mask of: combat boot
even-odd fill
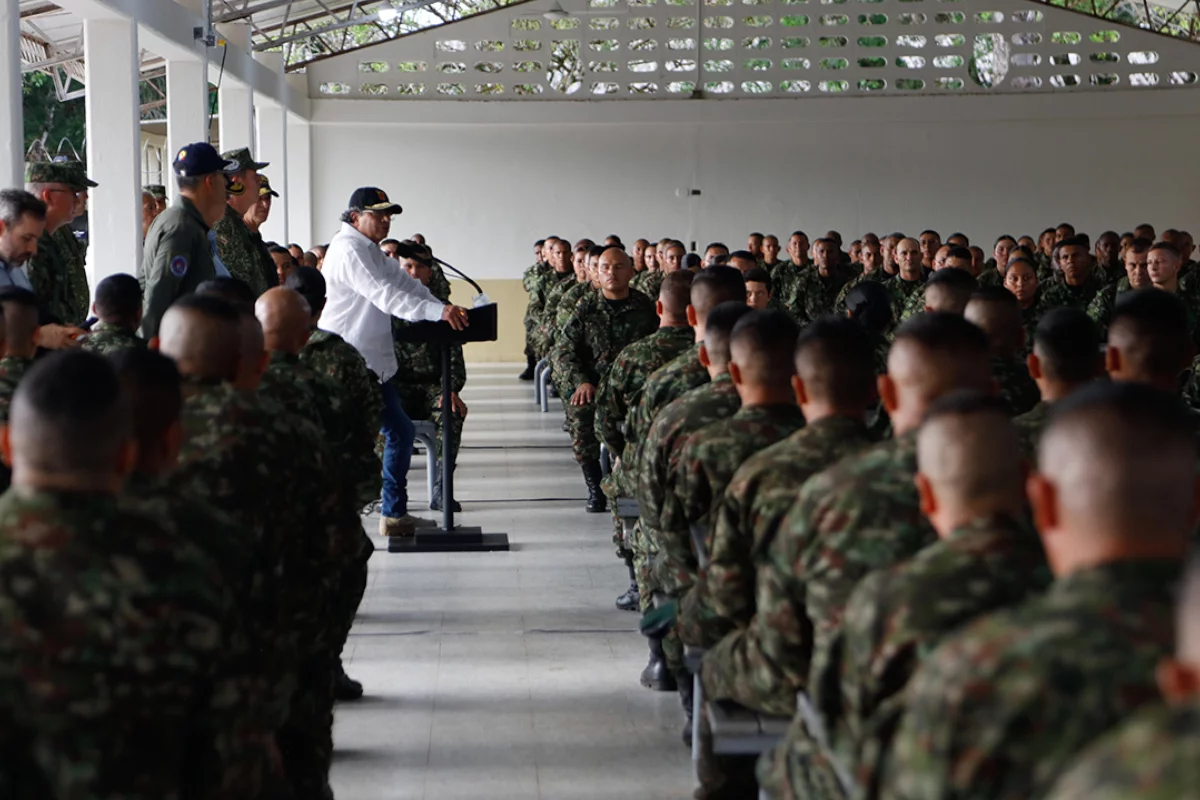
[[[674,677],[667,666],[663,650],[662,639],[652,637],[648,639],[650,652],[650,658],[640,677],[640,683],[645,687],[657,691],[671,692],[677,690],[677,685]]]
[[[599,461],[582,462],[581,466],[588,492],[588,498],[586,509],[587,513],[604,513],[608,510],[607,499],[601,488],[602,472]]]
[[[632,581],[628,590],[617,598],[614,605],[620,610],[629,611],[638,611],[640,606],[640,596],[636,581]]]
[[[527,367],[519,376],[519,380],[524,381],[532,381],[535,376],[535,360],[531,357],[527,357]]]
[[[335,675],[334,688],[334,699],[342,702],[362,699],[364,692],[363,687],[361,683],[350,678],[346,673],[343,665],[339,659]]]
[[[434,477],[434,492],[429,504],[431,510],[438,511],[442,511],[443,487],[443,479],[440,466]],[[452,504],[452,509],[454,513],[458,513],[462,511],[462,507],[456,499]]]

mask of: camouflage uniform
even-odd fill
[[[535,323],[535,335],[534,339],[535,355],[539,360],[547,357],[551,346],[555,311],[558,302],[566,291],[576,284],[574,271],[568,270],[562,273],[550,272],[539,284],[537,293],[541,299],[541,304]]]
[[[884,283],[892,296],[892,308],[894,323],[898,325],[900,321],[918,312],[909,310],[911,302],[914,308],[919,305],[919,311],[924,311],[924,291],[926,279],[923,272],[922,277],[914,281],[905,280],[897,274]]]
[[[878,797],[880,772],[904,704],[904,689],[924,654],[932,650],[940,640],[974,618],[1041,593],[1050,584],[1050,574],[1040,541],[1028,522],[1002,514],[978,518],[959,527],[906,562],[871,573],[858,585],[846,606],[843,627],[835,638],[827,673],[815,677],[812,685],[814,705],[820,711],[843,763],[855,766],[855,776],[868,797]]]
[[[750,457],[739,467],[714,509],[713,541],[709,566],[681,608],[681,637],[686,644],[712,648],[706,656],[703,673],[706,696],[712,699],[727,698],[725,683],[736,680],[738,663],[745,658],[742,651],[752,644],[748,633],[726,636],[730,632],[753,624],[756,563],[761,560],[800,487],[809,477],[871,443],[864,423],[846,417],[830,416],[811,422],[785,439]]]
[[[654,302],[640,292],[630,291],[629,296],[621,300],[607,300],[599,291],[586,293],[580,301],[575,312],[562,327],[550,356],[555,378],[563,400],[567,401],[577,388],[585,382],[598,388],[610,367],[624,347],[653,333],[659,325]],[[584,406],[567,405],[567,416],[575,459],[581,463],[596,461],[601,457],[595,430],[595,400]]]
[[[790,259],[779,262],[770,272],[772,282],[773,296],[779,300],[780,306],[786,310],[790,310],[784,301],[793,297],[795,292],[795,285],[802,273],[812,267],[811,263],[803,265],[798,265]]]
[[[236,605],[218,566],[169,527],[167,520],[123,507],[115,496],[24,489],[0,497],[0,672],[0,714],[3,720],[5,798],[251,796],[227,763],[238,743],[241,695],[230,662],[237,659],[230,633]]]
[[[355,497],[361,507],[379,498],[382,484],[380,463],[374,452],[374,442],[379,429],[383,406],[377,378],[369,370],[364,359],[357,349],[335,334],[318,328],[310,337],[300,354],[301,361],[317,372],[327,376],[346,389],[351,404],[350,419],[357,421],[357,442],[353,447],[359,461],[354,471],[358,476],[358,486]]]
[[[552,268],[547,262],[539,261],[527,268],[522,277],[522,286],[529,296],[526,310],[523,319],[523,324],[525,332],[525,347],[524,351],[527,358],[533,361],[537,361],[535,345],[536,339],[537,322],[543,308],[544,298],[540,291],[540,287],[547,274]]]
[[[444,303],[449,303],[451,292],[451,286],[440,264],[434,262],[431,268],[431,276],[429,284],[427,288],[436,298]]]
[[[637,452],[648,435],[657,414],[660,410],[689,391],[709,382],[710,378],[707,369],[699,361],[699,342],[694,344],[651,374],[643,384],[641,397],[636,406],[631,406],[627,415],[626,444],[621,460],[631,468],[635,467],[640,471]]]
[[[441,430],[445,417],[440,406],[442,387],[441,346],[434,343],[401,341],[396,337],[394,348],[398,369],[390,381],[398,396],[405,412],[412,420],[431,420],[438,430],[436,451],[439,458],[443,458]],[[466,382],[466,373],[462,345],[451,345],[451,387],[453,392],[461,394]],[[453,458],[456,464],[464,421],[460,414],[453,412],[451,435]],[[395,334],[412,324],[393,317],[392,326]]]
[[[839,316],[845,316],[847,311],[846,302],[847,295],[856,286],[865,281],[871,281],[881,283],[886,282],[890,276],[883,270],[882,265],[869,273],[863,272],[853,277],[838,291],[832,312]]]
[[[19,381],[32,364],[33,360],[28,358],[13,356],[6,356],[0,359],[0,423],[8,423],[11,405]]]
[[[1080,286],[1072,286],[1066,283],[1062,277],[1051,278],[1040,290],[1041,295],[1040,304],[1044,310],[1070,306],[1077,307],[1086,311],[1089,305],[1105,286],[1097,275],[1093,274]]]
[[[64,305],[69,314],[63,321],[73,324],[82,322],[89,317],[91,306],[91,296],[86,273],[86,247],[77,237],[69,225],[64,225],[52,235],[58,245],[59,251],[66,268],[66,283]]]
[[[1102,337],[1106,337],[1107,329],[1116,300],[1119,295],[1131,290],[1131,286],[1127,276],[1114,283],[1107,285],[1098,292],[1086,309],[1086,313],[1099,326]]]
[[[690,530],[694,525],[703,530],[706,551],[711,553],[713,534],[713,510],[738,468],[747,458],[787,437],[804,426],[804,417],[798,406],[791,404],[742,406],[732,417],[715,422],[696,431],[677,447],[676,467],[667,477],[663,504],[659,513],[657,582],[670,597],[681,598],[695,586],[698,569],[697,555],[694,551]]]
[[[143,349],[147,346],[145,341],[132,332],[114,324],[102,322],[96,322],[88,333],[79,339],[80,346],[84,349],[106,355],[129,349]]]
[[[38,241],[37,252],[28,262],[26,269],[33,291],[41,308],[56,322],[63,324],[76,324],[84,320],[72,317],[74,307],[73,296],[70,290],[67,259],[54,235],[44,231]]]
[[[1023,359],[994,357],[990,359],[992,374],[999,385],[1000,395],[1008,406],[1012,416],[1024,414],[1033,408],[1040,401],[1040,391],[1031,376]]]
[[[1200,699],[1193,699],[1182,704],[1171,706],[1159,704],[1141,710],[1088,748],[1049,794],[1047,800],[1175,800],[1193,795],[1200,786]]]
[[[980,288],[989,287],[1004,287],[1005,274],[998,269],[994,259],[988,259],[982,272],[977,278],[977,283]]]
[[[1032,409],[1014,418],[1013,422],[1024,453],[1028,458],[1032,459],[1036,457],[1037,449],[1041,434],[1048,420],[1051,404],[1040,400]]]
[[[839,292],[845,284],[854,277],[850,269],[844,266],[832,266],[827,276],[822,276],[815,265],[800,272],[796,279],[790,283],[787,294],[781,297],[781,302],[801,324],[806,324],[824,315],[832,313]]]
[[[1128,560],[1081,568],[1057,580],[1044,596],[979,620],[949,639],[926,659],[908,687],[907,712],[901,721],[884,777],[884,798],[970,797],[975,798],[1026,798],[1043,796],[1088,743],[1158,697],[1154,676],[1158,660],[1172,651],[1175,637],[1173,618],[1181,566],[1176,559]]]
[[[1027,357],[1032,352],[1035,341],[1036,328],[1042,317],[1048,309],[1041,304],[1041,292],[1039,288],[1032,303],[1029,308],[1021,309],[1021,323],[1025,334],[1022,355]]]
[[[275,285],[276,280],[268,283],[264,276],[265,265],[270,264],[270,275],[277,275],[276,268],[273,260],[263,244],[256,244],[242,217],[231,205],[227,205],[223,217],[212,227],[216,237],[216,247],[218,256],[232,276],[248,284],[256,296],[261,294],[271,285]]]
[[[708,383],[684,394],[664,407],[654,418],[653,424],[639,449],[637,459],[638,471],[637,496],[640,514],[639,540],[635,543],[635,570],[643,611],[649,607],[654,591],[660,588],[651,568],[659,550],[658,541],[662,511],[665,506],[668,477],[678,469],[678,458],[682,445],[690,434],[716,421],[733,416],[741,406],[740,398],[727,372]],[[682,646],[673,631],[663,643],[668,665],[677,676],[682,676]]]

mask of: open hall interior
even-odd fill
[[[1200,262],[1193,233],[1200,231],[1200,0],[0,0],[0,638],[0,800],[409,800],[1159,800],[1200,798],[1200,488]]]

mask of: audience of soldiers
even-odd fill
[[[698,798],[1122,798],[1194,795],[1200,715],[1200,564],[1187,562],[1197,535],[1200,282],[1189,234],[1144,226],[1091,240],[1066,223],[1033,237],[1000,236],[989,259],[962,234],[864,235],[844,249],[841,234],[750,235],[743,250],[716,241],[692,256],[678,240],[539,240],[524,278],[527,373],[547,361],[594,514],[613,510],[615,548],[631,579],[616,606],[641,613],[650,655],[640,683],[681,696],[686,741],[696,738]],[[340,658],[366,584],[371,544],[360,511],[380,498],[380,384],[360,352],[320,324],[325,305],[324,248],[266,243],[259,232],[275,195],[248,148],[221,154],[197,143],[176,158],[177,199],[163,211],[156,186],[142,196],[147,258],[138,275],[109,275],[90,292],[71,222],[86,211],[88,179],[79,163],[31,163],[26,190],[0,190],[0,478],[0,796],[7,798],[328,798],[334,702],[362,696]],[[396,338],[391,388],[409,416],[449,426],[454,460],[466,415],[462,348],[452,354],[452,408],[440,407],[441,363],[430,348]],[[787,735],[756,757],[717,748],[711,702],[790,719]],[[373,243],[442,304],[451,290],[423,236]],[[621,498],[637,500],[636,523],[616,513]]]
[[[1065,223],[1033,237],[1001,236],[987,255],[961,234],[865,235],[843,253],[841,235],[792,233],[781,261],[778,237],[752,233],[743,251],[711,243],[690,267],[682,242],[638,239],[632,249],[552,238],[536,243],[537,262],[525,272],[528,378],[544,358],[563,404],[593,513],[635,498],[636,520],[614,514],[614,542],[632,580],[616,607],[640,612],[651,655],[640,682],[650,689],[680,693],[686,743],[698,741],[696,798],[848,799],[1186,797],[1197,792],[1196,742],[1200,740],[1200,561],[1185,568],[1200,519],[1197,473],[1200,402],[1200,279],[1189,233],[1141,225],[1125,236],[1106,230],[1095,241]],[[792,721],[786,736],[756,757],[717,749],[708,708],[733,706]],[[597,438],[610,455],[599,498]]]

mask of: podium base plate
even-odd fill
[[[473,526],[456,526],[453,530],[447,531],[441,528],[422,528],[412,537],[389,537],[387,549],[388,553],[474,552],[510,551],[507,533],[483,533],[482,528]]]

